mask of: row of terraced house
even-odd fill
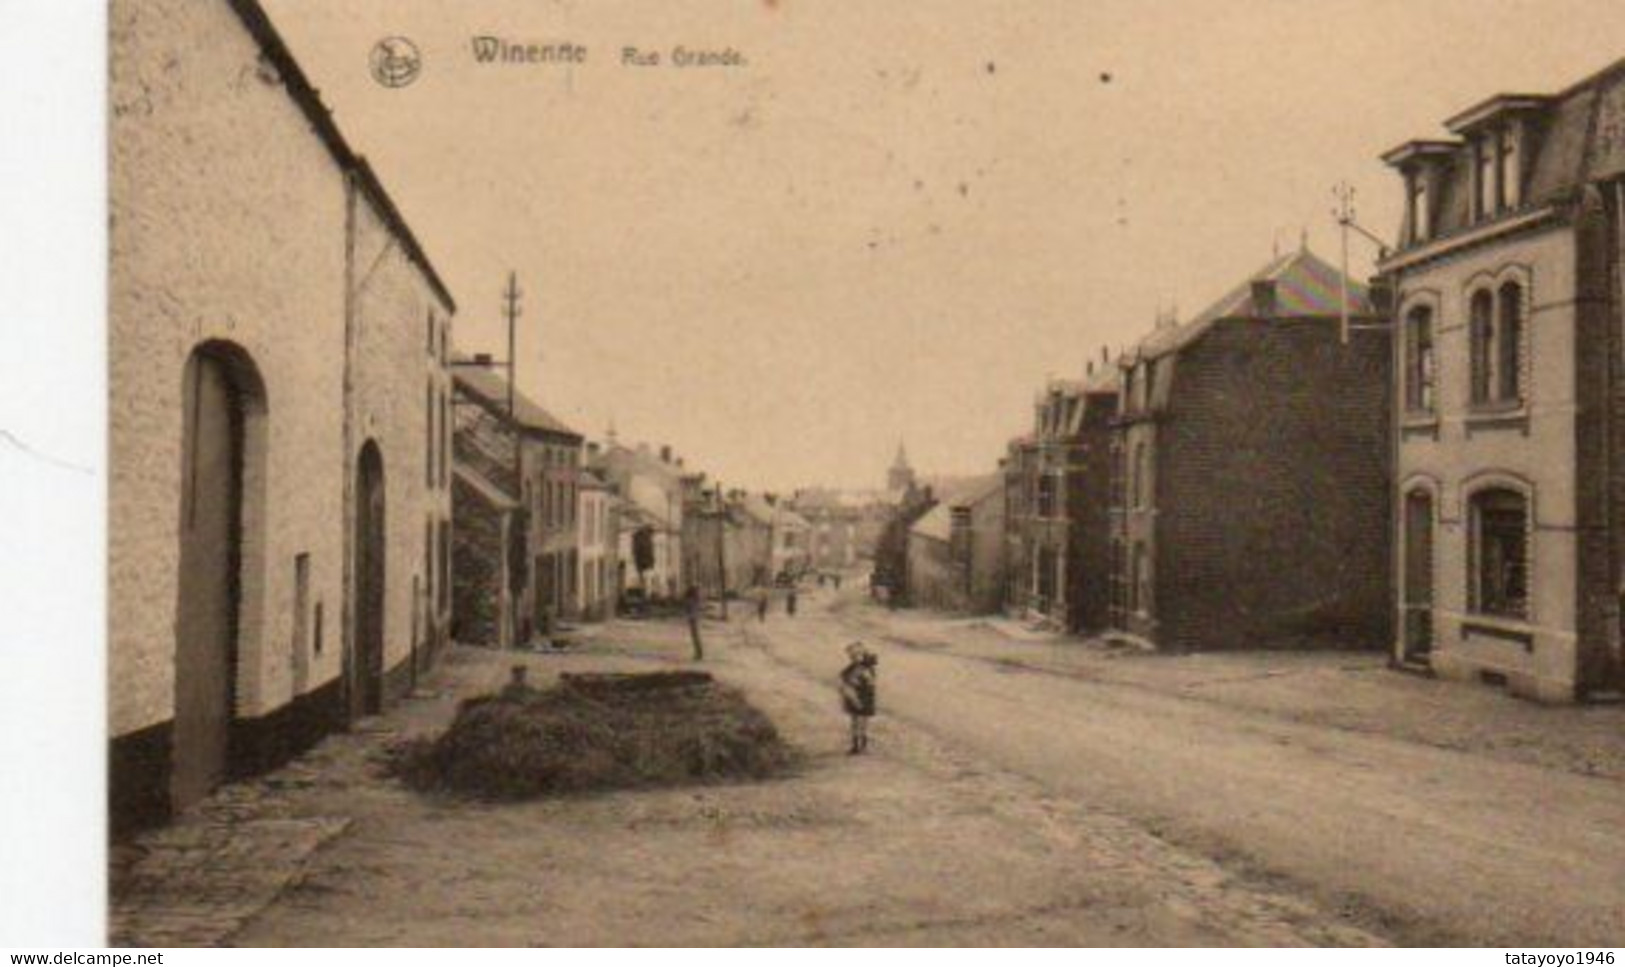
[[[1625,681],[1620,614],[1625,594],[1625,96],[1625,61],[1555,94],[1496,94],[1445,121],[1450,137],[1408,141],[1381,157],[1395,172],[1405,203],[1403,223],[1367,285],[1348,278],[1304,247],[1273,259],[1189,321],[1161,320],[1125,353],[1105,353],[1076,380],[1053,380],[1036,396],[1031,431],[1011,442],[1002,463],[1002,552],[979,565],[967,527],[946,579],[967,588],[998,579],[1006,612],[1066,632],[1108,634],[1171,650],[1337,645],[1389,649],[1394,666],[1505,687],[1516,694],[1554,703],[1617,695]],[[944,548],[974,518],[978,497],[945,499]]]

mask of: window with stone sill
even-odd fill
[[[1495,290],[1488,287],[1477,289],[1469,300],[1469,326],[1471,381],[1470,405],[1474,411],[1494,413],[1516,411],[1524,405],[1526,335],[1523,287],[1519,283],[1508,281]]]
[[[1407,314],[1404,338],[1405,409],[1407,414],[1431,416],[1436,410],[1437,358],[1434,341],[1434,322],[1431,307],[1417,306]]]

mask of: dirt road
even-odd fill
[[[517,656],[461,649],[438,675],[433,697],[408,702],[362,734],[336,737],[298,767],[299,782],[268,779],[277,816],[347,818],[346,830],[308,858],[293,887],[225,934],[223,942],[247,945],[451,944],[560,945],[1373,945],[1384,938],[1283,890],[1169,843],[1127,819],[1082,804],[936,737],[931,729],[895,720],[877,722],[875,755],[845,755],[845,729],[816,639],[836,631],[828,620],[788,622],[780,613],[765,627],[750,621],[708,626],[707,669],[745,688],[807,757],[795,775],[765,783],[608,794],[496,806],[432,800],[411,793],[367,767],[371,749],[388,737],[442,726],[457,696],[498,685],[512,661],[525,661],[538,682],[562,670],[684,666],[687,647],[680,625],[623,623],[604,628],[569,656]],[[164,924],[166,911],[147,908],[127,933],[139,939],[141,923]],[[783,637],[766,649],[762,627]]]
[[[1123,817],[1235,869],[1247,869],[1304,891],[1324,908],[1344,910],[1399,940],[1420,944],[1617,945],[1625,940],[1625,783],[1337,729],[1116,684],[1040,672],[890,635],[869,641],[881,656],[881,707],[895,719],[1035,783],[1050,795]],[[757,631],[754,640],[776,661],[814,680],[828,680],[840,665],[839,644],[873,628],[827,609],[827,599],[813,601],[795,625],[780,622]]]

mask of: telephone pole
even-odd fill
[[[1351,326],[1349,303],[1348,271],[1349,230],[1357,232],[1376,247],[1378,261],[1388,256],[1389,248],[1385,242],[1358,223],[1354,206],[1355,188],[1347,182],[1340,182],[1331,190],[1339,206],[1331,211],[1340,228],[1341,246],[1341,340],[1346,346],[1350,337]]]
[[[508,376],[508,409],[510,417],[515,417],[516,353],[516,322],[521,313],[519,302],[522,293],[517,285],[516,272],[510,271],[507,287],[503,294],[505,315],[507,326],[507,356],[506,365]]]

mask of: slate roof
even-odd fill
[[[1260,318],[1253,300],[1253,282],[1273,280],[1277,291],[1273,318],[1335,318],[1341,315],[1341,273],[1304,247],[1271,261],[1187,323],[1161,326],[1146,336],[1128,353],[1131,359],[1159,357],[1179,350],[1193,342],[1220,320],[1232,318]],[[1351,279],[1348,284],[1350,314],[1357,317],[1375,315],[1366,286]]]
[[[1625,173],[1625,68],[1624,58],[1555,95],[1499,94],[1486,98],[1449,119],[1445,124],[1460,133],[1467,133],[1497,110],[1516,110],[1533,122],[1533,136],[1527,143],[1525,163],[1527,172],[1520,210],[1534,209],[1566,199],[1587,183],[1604,180]],[[1446,166],[1435,201],[1432,241],[1483,223],[1472,216],[1472,148],[1469,140],[1410,141],[1382,155],[1389,164],[1404,165],[1412,160],[1411,145],[1424,145],[1435,154],[1447,155],[1438,162]]]
[[[508,381],[492,369],[473,366],[458,366],[453,369],[456,383],[484,401],[496,412],[506,415],[508,393]],[[514,393],[514,418],[522,426],[529,429],[582,439],[582,435],[554,416],[519,390]],[[466,357],[458,356],[457,362],[468,362]]]
[[[971,507],[1003,491],[1004,479],[1001,474],[990,474],[967,481],[940,501],[910,528],[910,533],[943,541],[950,540],[953,508]]]

